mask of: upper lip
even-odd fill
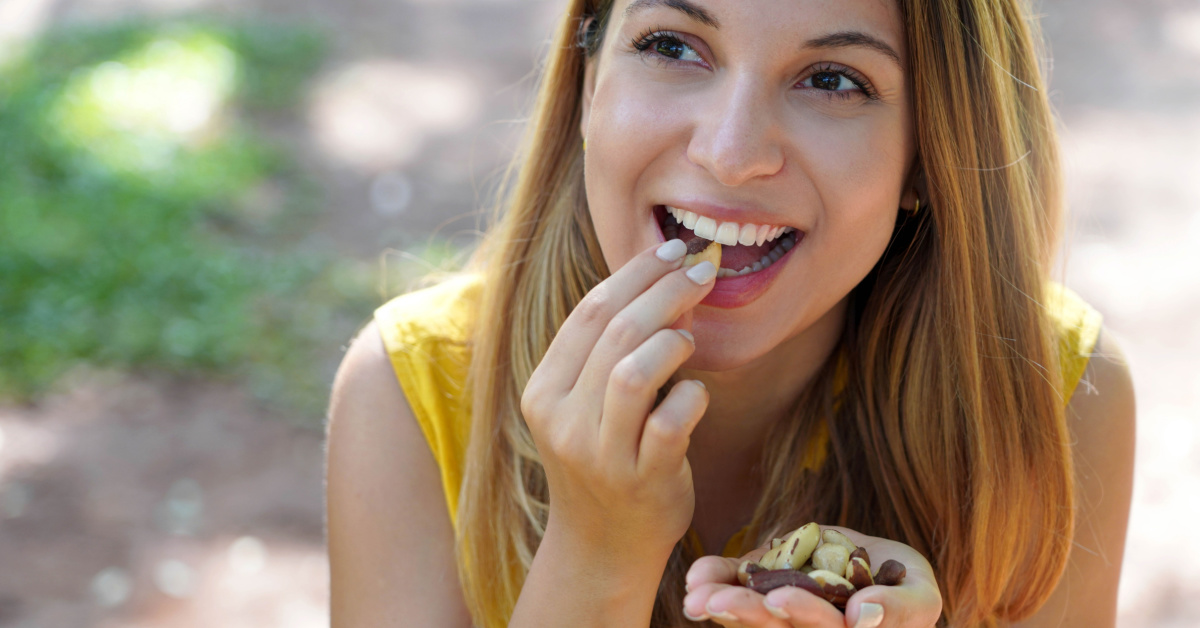
[[[718,223],[725,222],[748,224],[778,226],[792,226],[798,230],[801,228],[782,222],[783,217],[748,205],[725,205],[703,200],[674,200],[662,201],[662,205],[690,211],[699,215],[715,219]]]

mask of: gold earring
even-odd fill
[[[914,215],[919,212],[920,202],[919,197],[916,201],[916,202],[912,211]]]
[[[582,147],[584,152],[586,152],[587,145],[587,141],[585,137],[583,140]]]

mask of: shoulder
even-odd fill
[[[1080,520],[1101,520],[1123,539],[1132,492],[1136,434],[1136,403],[1134,385],[1129,365],[1116,337],[1104,328],[1100,333],[1081,381],[1067,407],[1065,417],[1072,439]]]
[[[330,416],[338,414],[338,410],[349,405],[358,405],[366,401],[371,405],[386,401],[394,408],[405,400],[393,371],[390,358],[376,321],[372,319],[353,339],[336,374],[331,395]]]
[[[1136,416],[1135,392],[1130,367],[1117,340],[1109,330],[1101,329],[1091,352],[1081,379],[1067,407],[1068,423],[1077,439],[1076,448],[1083,453],[1097,454],[1097,448],[1127,451],[1132,463],[1132,448]]]
[[[1080,520],[1102,521],[1123,539],[1132,491],[1136,433],[1136,398],[1130,367],[1113,333],[1104,328],[1100,333],[1081,381],[1067,406],[1066,421],[1072,437],[1076,474]]]
[[[342,492],[336,489],[369,483],[380,477],[379,472],[393,467],[398,464],[421,460],[422,447],[427,450],[410,408],[396,378],[374,321],[365,326],[352,342],[336,374],[331,396],[327,425],[327,487],[330,499],[328,505],[331,512],[353,503],[335,499],[358,493],[352,490]]]
[[[444,558],[453,554],[453,527],[446,509],[439,466],[397,381],[376,323],[372,321],[355,337],[336,375],[329,411],[326,458],[326,521],[331,583],[331,614],[334,625],[384,625],[403,615],[420,625],[468,626],[469,620],[457,581],[455,563]]]
[[[1132,497],[1136,422],[1135,395],[1130,369],[1118,342],[1109,331],[1100,329],[1080,384],[1067,407],[1066,419],[1071,435],[1076,481],[1076,519],[1075,532],[1067,568],[1053,595],[1034,616],[1019,624],[1023,628],[1078,628],[1116,625],[1117,595]]]

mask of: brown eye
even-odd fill
[[[800,83],[801,87],[816,91],[826,98],[841,100],[863,99],[876,100],[877,96],[867,80],[852,69],[828,64],[821,64]]]
[[[841,73],[833,72],[820,72],[815,74],[811,77],[812,87],[819,89],[831,91],[840,91],[846,89],[851,89],[857,87]]]
[[[661,40],[655,44],[655,52],[674,59],[679,59],[685,52],[688,47],[684,44],[676,40]]]
[[[698,62],[703,63],[703,58],[689,45],[677,37],[665,32],[653,32],[633,42],[633,47],[639,54],[667,64],[679,61]]]

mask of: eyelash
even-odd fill
[[[633,39],[630,44],[640,56],[654,61],[664,66],[670,66],[684,61],[664,56],[651,48],[660,42],[672,42],[693,48],[675,34],[655,27],[647,30]],[[867,80],[852,69],[828,62],[820,62],[808,76],[808,79],[817,74],[826,73],[838,74],[845,77],[859,89],[862,96],[870,100],[877,100],[878,96]],[[854,90],[824,90],[812,88],[825,93],[826,98],[842,100],[856,97]]]

